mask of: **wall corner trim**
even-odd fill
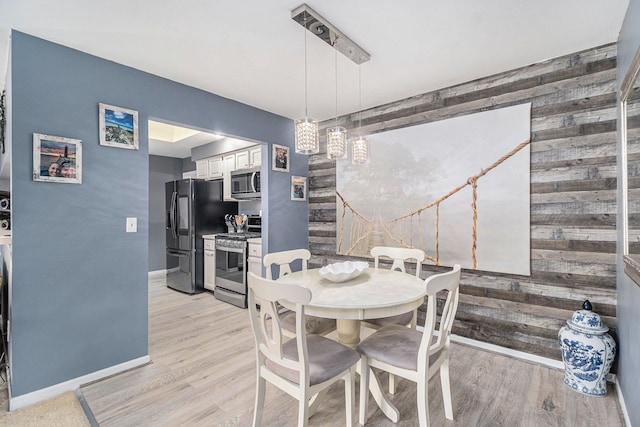
[[[150,356],[148,355],[135,359],[107,368],[79,377],[48,387],[15,397],[9,397],[9,410],[12,411],[52,398],[68,391],[74,391],[84,384],[105,378],[148,363],[151,361]]]
[[[622,390],[620,386],[619,381],[616,374],[614,382],[619,405],[625,421],[626,425],[630,427],[633,425],[630,420],[625,401]]]

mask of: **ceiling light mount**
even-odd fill
[[[350,59],[358,65],[370,60],[370,55],[363,49],[351,40],[325,19],[306,4],[303,4],[291,11],[291,15],[292,19],[297,22],[325,42]]]

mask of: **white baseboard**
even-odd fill
[[[148,272],[148,277],[155,277],[162,276],[167,274],[167,270],[165,269],[161,270],[152,271]]]
[[[170,269],[157,270],[148,272],[148,277],[153,277],[164,276],[168,273],[175,272],[179,270],[179,266],[174,268]]]
[[[142,357],[107,368],[70,380],[42,389],[15,397],[9,397],[9,410],[12,411],[52,398],[68,391],[73,391],[79,388],[81,385],[105,378],[112,375],[146,364],[150,362],[150,356],[147,355]]]
[[[489,351],[521,359],[553,368],[561,370],[564,370],[564,365],[562,361],[539,356],[532,354],[484,342],[452,334],[451,337],[451,341],[483,349]]]

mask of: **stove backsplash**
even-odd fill
[[[261,215],[262,208],[261,205],[261,200],[243,200],[239,202],[238,214],[255,215]]]

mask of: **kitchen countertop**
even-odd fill
[[[251,238],[247,239],[247,243],[261,244],[261,237],[256,237],[258,238]],[[203,235],[202,238],[206,240],[211,240],[215,239],[216,234],[209,234],[207,235]]]

